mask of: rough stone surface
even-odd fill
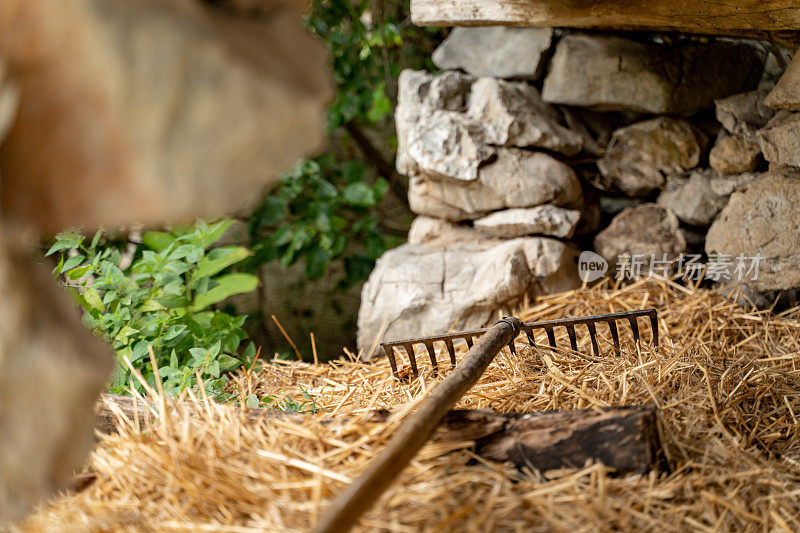
[[[707,141],[703,135],[689,123],[683,120],[667,117],[660,117],[621,128],[614,133],[611,143],[604,157],[598,161],[598,167],[604,177],[604,184],[631,196],[644,196],[655,190],[663,187],[666,176],[682,174],[698,165]]]
[[[507,82],[491,78],[481,78],[473,84],[469,100],[469,116],[483,127],[486,141],[494,145],[521,147],[537,147],[559,152],[571,156],[580,152],[584,141],[581,136],[560,124],[560,115],[552,108],[543,102],[536,88],[525,82]]]
[[[751,142],[740,136],[736,135],[727,135],[721,132],[717,139],[715,145],[711,150],[709,156],[709,162],[712,168],[716,170],[721,174],[739,174],[755,170],[759,163],[762,159],[760,146],[756,143]]]
[[[511,238],[529,235],[546,235],[564,238],[571,238],[581,216],[581,211],[566,209],[550,205],[542,205],[530,208],[517,208],[498,211],[474,221],[474,226],[476,230],[488,236],[502,238]]]
[[[755,88],[759,83],[767,52],[745,42],[723,41],[702,42],[691,40],[677,40],[671,43],[642,42],[609,35],[572,34],[562,38],[557,45],[543,89],[543,97],[545,102],[590,107],[601,111],[626,110],[661,114],[688,113],[711,106],[714,99]]]
[[[686,241],[679,227],[679,219],[669,210],[656,204],[648,203],[634,208],[626,208],[614,218],[608,227],[597,235],[594,241],[595,251],[607,260],[610,266],[616,265],[618,257],[622,254],[639,255],[649,258],[652,254],[660,261],[665,253],[670,260],[686,250]]]
[[[755,173],[745,173],[736,175],[718,175],[711,178],[710,183],[711,189],[716,195],[723,196],[730,196],[733,192],[745,189],[751,182],[761,177],[761,174]]]
[[[757,279],[747,278],[737,281],[745,281],[758,291],[783,290],[800,287],[800,212],[797,208],[800,203],[800,174],[796,171],[784,171],[767,174],[755,181],[745,190],[733,193],[729,202],[712,225],[707,235],[706,248],[707,253],[727,254],[735,258],[741,254],[750,258],[759,253],[763,258],[760,264]]]
[[[764,103],[771,108],[776,109],[782,109],[794,111],[800,111],[800,57],[795,56],[784,73],[767,96]]]
[[[727,196],[718,195],[713,190],[711,184],[713,178],[717,173],[712,170],[692,172],[689,178],[677,177],[670,177],[667,182],[667,186],[660,194],[657,201],[658,205],[668,208],[684,223],[696,226],[708,226],[727,203]]]
[[[758,131],[758,140],[765,159],[774,164],[800,167],[800,113],[792,113],[788,111],[781,111],[763,128]]]
[[[549,28],[518,28],[497,26],[495,27],[458,27],[453,29],[448,37],[434,52],[432,58],[437,67],[443,70],[461,69],[476,77],[539,79],[547,60],[547,55],[553,36],[553,30]]]
[[[441,333],[453,329],[480,327],[493,318],[498,309],[510,309],[525,298],[573,288],[579,284],[576,265],[577,251],[569,245],[553,239],[533,237],[508,240],[488,240],[456,243],[446,247],[406,244],[388,251],[379,259],[362,292],[362,302],[359,314],[358,347],[369,349],[379,336],[384,341]],[[381,336],[381,327],[385,323],[385,329]]]
[[[413,159],[407,153],[414,140],[421,121],[437,110],[456,111],[464,107],[473,79],[456,72],[447,72],[436,77],[426,72],[407,69],[402,71],[398,79],[398,101],[395,111],[395,121],[398,139],[398,148],[396,162],[397,171],[403,174],[410,174],[415,168]]]
[[[2,227],[0,231],[0,375],[0,510],[0,530],[7,531],[8,521],[20,519],[41,500],[65,488],[82,464],[92,444],[93,406],[108,378],[115,358],[106,345],[83,326],[79,314],[65,292],[55,284],[47,268],[35,263],[33,251],[22,246],[22,241],[36,242],[35,236],[20,232],[20,228]]]
[[[449,245],[457,242],[470,241],[483,237],[477,233],[475,229],[469,226],[459,224],[443,219],[424,216],[416,217],[410,226],[407,238],[407,242],[411,244],[428,244],[440,246]]]
[[[775,112],[764,104],[764,99],[767,93],[765,90],[755,90],[733,95],[715,101],[717,119],[729,133],[743,137],[750,142],[757,143],[756,132],[765,125],[773,116]]]
[[[411,144],[408,149],[409,156],[414,162],[417,169],[427,175],[469,182],[478,179],[478,167],[494,154],[494,150],[486,145],[481,129],[463,114],[449,111],[436,111],[418,124]]]
[[[546,153],[521,150],[498,148],[496,159],[480,168],[478,180],[471,182],[458,182],[454,180],[433,179],[425,176],[413,175],[409,181],[409,204],[414,213],[457,221],[478,218],[492,211],[515,207],[531,207],[548,203],[560,206],[580,208],[582,192],[580,183],[572,169]]]
[[[17,116],[0,150],[0,208],[4,217],[29,224],[41,233],[53,233],[72,226],[92,227],[213,217],[248,206],[297,159],[323,146],[325,110],[334,91],[324,46],[303,29],[299,14],[289,2],[276,6],[265,18],[249,19],[193,1],[169,0],[76,0],[59,4],[57,10],[49,0],[3,0],[0,4],[0,50],[21,87]]]

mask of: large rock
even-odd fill
[[[758,140],[765,159],[771,163],[800,167],[800,113],[792,113],[788,111],[781,111],[763,128],[758,131]]]
[[[678,40],[671,43],[642,42],[609,35],[574,34],[565,36],[559,41],[544,84],[543,97],[545,102],[588,107],[603,111],[626,110],[658,114],[675,114],[690,113],[710,106],[714,99],[755,88],[760,80],[766,55],[765,50],[745,42]]]
[[[486,240],[456,243],[446,247],[406,244],[388,251],[379,259],[363,290],[358,326],[358,347],[369,349],[378,337],[384,341],[442,333],[455,329],[465,329],[479,327],[492,320],[499,309],[511,309],[527,298],[577,287],[579,283],[576,265],[577,250],[562,242],[548,238],[529,237],[510,240]]]
[[[764,103],[768,106],[774,109],[783,109],[793,111],[800,111],[800,59],[796,55],[784,73],[767,96]]]
[[[572,169],[546,153],[521,150],[499,148],[495,160],[481,167],[478,174],[478,179],[472,182],[460,182],[449,179],[435,179],[420,175],[412,175],[409,181],[409,203],[412,210],[418,214],[458,221],[478,218],[492,211],[514,207],[531,207],[548,203],[560,206],[580,208],[582,192],[580,183]]]
[[[450,111],[436,111],[418,123],[407,152],[418,171],[431,176],[468,182],[478,180],[478,169],[481,164],[494,155],[494,150],[485,143],[482,129],[463,114]]]
[[[595,251],[607,260],[611,267],[617,264],[619,257],[624,254],[640,256],[647,264],[653,255],[660,262],[665,255],[669,261],[686,251],[686,241],[680,229],[677,217],[669,210],[656,204],[649,203],[633,208],[626,208],[614,218],[608,227],[597,235],[594,241]]]
[[[717,174],[714,170],[692,172],[689,178],[677,177],[669,178],[666,188],[660,194],[657,201],[658,205],[668,208],[684,223],[696,226],[708,226],[727,203],[727,196],[716,194],[712,188],[712,180]]]
[[[39,501],[65,488],[82,464],[92,444],[93,406],[109,376],[115,357],[103,342],[84,327],[66,292],[56,286],[46,266],[34,263],[34,251],[23,247],[21,241],[36,242],[36,236],[21,232],[19,227],[0,227],[0,371],[0,530],[7,531],[10,521],[20,519]]]
[[[549,28],[517,28],[498,26],[496,27],[458,27],[453,29],[448,37],[434,52],[432,58],[437,67],[443,70],[461,69],[474,76],[479,77],[538,79],[544,68],[554,31]]]
[[[547,204],[530,208],[520,208],[508,209],[495,212],[474,221],[474,229],[490,237],[511,238],[529,235],[546,235],[563,238],[571,238],[581,217],[581,212],[577,210],[566,209]]]
[[[630,196],[638,197],[647,195],[654,190],[662,188],[668,175],[680,175],[697,166],[705,149],[706,141],[704,135],[684,120],[667,117],[659,117],[648,121],[640,122],[621,128],[615,132],[606,154],[598,163],[598,167],[603,175],[605,185],[616,189]]]
[[[762,159],[760,146],[739,135],[730,135],[720,132],[715,144],[709,154],[709,165],[721,174],[739,174],[755,170]]]
[[[469,116],[483,127],[486,141],[492,144],[504,146],[544,148],[571,156],[580,152],[584,141],[581,136],[560,124],[560,115],[542,100],[536,88],[525,82],[507,82],[491,78],[481,78],[473,84],[469,100]]]
[[[46,234],[71,226],[89,227],[192,219],[197,216],[211,217],[248,206],[297,159],[324,145],[324,111],[333,93],[325,47],[303,29],[297,2],[277,3],[267,16],[256,19],[241,17],[198,1],[172,0],[77,0],[55,4],[48,0],[3,0],[0,4],[0,50],[21,87],[17,116],[0,151],[0,208],[5,218],[23,222]]]
[[[430,244],[440,246],[449,245],[457,242],[472,241],[482,238],[474,228],[442,219],[423,216],[419,216],[414,219],[408,231],[407,242],[411,244]]]
[[[734,281],[745,281],[757,291],[782,290],[800,287],[800,212],[797,208],[800,203],[800,174],[796,171],[785,171],[767,174],[753,182],[743,191],[733,193],[729,202],[708,231],[705,249],[709,254],[713,253],[730,255],[735,263],[738,256],[753,257],[760,253],[762,258],[756,280],[752,275],[743,279],[733,276]]]
[[[720,99],[715,101],[717,119],[730,134],[743,137],[751,143],[757,143],[756,132],[765,125],[773,116],[775,112],[764,104],[764,99],[767,93],[765,90],[754,90]]]
[[[409,175],[417,169],[414,160],[409,154],[409,150],[414,143],[421,124],[436,111],[457,111],[465,106],[473,79],[458,72],[446,72],[438,76],[434,76],[423,71],[407,69],[400,73],[397,83],[397,106],[394,113],[394,119],[397,130],[397,157],[396,161],[397,171]]]
[[[408,152],[415,140],[422,123],[433,113],[440,110],[449,111],[457,111],[465,107],[467,99],[473,79],[458,72],[446,72],[436,77],[426,72],[407,69],[402,71],[398,79],[398,101],[395,111],[395,120],[398,142],[396,165],[398,172],[408,175],[415,171],[416,167]]]

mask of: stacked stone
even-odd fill
[[[501,311],[540,294],[577,286],[575,237],[601,254],[613,267],[623,254],[674,258],[687,251],[764,257],[759,278],[750,287],[758,292],[800,287],[800,219],[792,208],[792,199],[800,199],[800,182],[791,166],[800,166],[800,92],[800,65],[789,69],[773,89],[784,56],[752,41],[654,36],[647,38],[616,35],[555,32],[549,28],[456,28],[432,56],[442,74],[411,71],[401,73],[396,120],[398,139],[397,170],[409,177],[409,204],[417,215],[406,244],[383,255],[364,288],[359,319],[359,346],[370,347],[378,336],[385,340],[481,326]],[[602,216],[605,227],[597,235]]]

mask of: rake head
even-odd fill
[[[596,324],[605,322],[609,327],[616,355],[620,354],[619,333],[616,320],[628,320],[635,343],[639,343],[640,339],[637,318],[642,317],[649,318],[654,346],[658,346],[657,309],[648,309],[582,317],[535,322],[521,323],[520,331],[525,333],[531,347],[537,347],[534,330],[545,330],[551,349],[556,349],[556,344],[554,328],[559,327],[566,328],[572,350],[577,351],[576,325],[586,325],[591,341],[594,357],[599,356],[599,349]],[[471,348],[475,339],[483,335],[489,328],[478,329],[381,343],[388,357],[394,376],[398,377],[396,353],[401,346],[408,356],[414,378],[419,376],[414,347],[416,345],[424,345],[434,370],[439,370],[435,353],[435,343],[440,342],[444,344],[449,354],[451,365],[455,366],[456,362],[453,340],[462,339]],[[510,350],[515,353],[514,339],[509,344]]]

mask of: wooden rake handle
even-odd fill
[[[499,351],[514,340],[520,332],[521,320],[508,316],[493,326],[474,344],[465,357],[455,368],[399,427],[386,446],[365,472],[342,492],[312,530],[313,533],[347,532],[393,483],[397,477],[429,439],[445,415],[478,380]]]

